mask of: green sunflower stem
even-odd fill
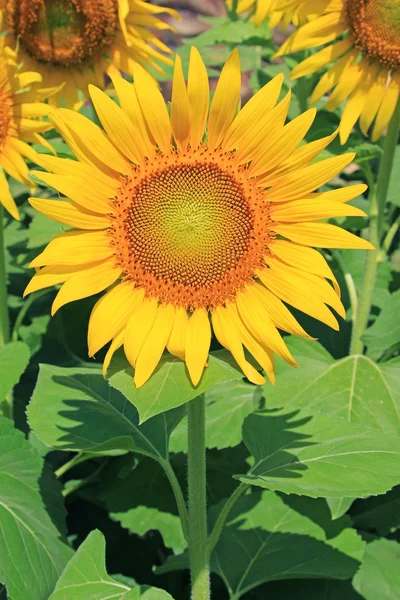
[[[206,483],[206,460],[205,437],[205,396],[201,395],[187,404],[188,417],[188,497],[189,519],[189,549],[192,592],[191,600],[210,600],[210,592],[209,554],[207,547]]]
[[[0,349],[4,347],[10,340],[7,294],[7,283],[5,263],[5,253],[4,226],[4,209],[0,202]],[[12,408],[12,395],[10,394],[4,399],[0,397],[0,409],[2,415],[11,419],[13,411]]]
[[[384,144],[384,149],[380,164],[376,189],[370,169],[366,172],[370,189],[370,215],[369,240],[374,246],[376,250],[368,251],[363,280],[350,348],[350,354],[362,354],[364,347],[362,337],[368,325],[372,304],[372,299],[376,281],[378,265],[382,259],[380,242],[387,197],[394,159],[400,128],[400,100],[390,122]]]

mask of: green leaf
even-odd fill
[[[0,349],[0,403],[18,382],[21,376],[24,372],[29,362],[30,354],[28,346],[22,342],[11,342]]]
[[[252,600],[265,600],[269,598],[276,600],[362,600],[362,598],[354,589],[350,581],[332,580],[327,579],[315,580],[292,580],[276,582],[266,584],[255,590],[251,596]]]
[[[182,409],[158,416],[144,425],[140,425],[137,411],[123,395],[108,385],[99,368],[66,368],[49,365],[41,365],[38,380],[28,410],[28,418],[30,425],[40,440],[50,447],[66,450],[83,451],[94,453],[103,453],[107,451],[135,451],[159,460],[166,459],[168,455],[168,438],[171,431],[183,415]]]
[[[133,385],[133,370],[121,353],[113,362],[109,370],[109,381],[111,386],[119,390],[137,409],[142,423],[148,419],[177,407],[181,406],[220,383],[228,381],[242,379],[243,375],[234,362],[230,354],[225,351],[219,351],[210,354],[207,367],[198,386],[194,387],[191,382],[184,361],[167,354],[163,356],[156,370],[150,379],[145,385],[138,389]]]
[[[396,345],[400,342],[400,321],[399,317],[400,295],[400,289],[396,292],[391,294],[373,325],[366,330],[362,338],[368,349],[367,355],[374,360],[378,360],[385,351]]]
[[[268,581],[291,579],[296,577],[317,578],[348,579],[354,575],[362,559],[365,544],[350,525],[349,519],[345,517],[332,523],[326,503],[321,500],[312,500],[304,498],[292,498],[270,492],[253,492],[238,500],[229,514],[227,522],[211,557],[211,570],[220,575],[228,589],[231,600],[239,600],[248,591]],[[177,569],[185,568],[185,555],[169,558],[165,565],[156,571],[162,573]],[[221,507],[217,506],[210,510],[212,520],[214,520]]]
[[[341,250],[342,257],[349,271],[353,278],[356,289],[358,294],[362,293],[362,289],[367,251],[363,252],[352,250]],[[389,296],[388,288],[392,280],[391,266],[389,261],[387,260],[378,264],[378,270],[373,295],[373,305],[382,308],[385,304]]]
[[[400,573],[399,566],[400,544],[394,541],[390,541],[385,539],[381,539],[368,544],[364,556],[363,562],[353,581],[354,588],[367,600],[396,600],[400,599]]]
[[[211,558],[211,569],[219,574],[227,585],[232,598],[241,598],[245,592],[267,581],[297,578],[295,577],[346,579],[352,577],[360,563],[363,555],[365,544],[345,519],[333,524],[330,520],[329,512],[324,502],[299,498],[295,499],[268,492],[257,495],[251,494],[240,499],[231,512],[225,528]]]
[[[107,574],[105,564],[105,540],[103,534],[97,530],[93,530],[81,545],[66,567],[57,583],[56,588],[48,600],[71,600],[72,596],[74,600],[167,600],[172,598],[168,593],[162,590],[145,586],[139,586],[132,588],[114,579]]]
[[[366,142],[353,146],[351,146],[345,150],[348,152],[356,152],[356,157],[354,162],[361,164],[364,162],[369,161],[380,158],[382,156],[383,152],[382,148],[378,144],[374,144]]]
[[[400,482],[400,438],[388,435],[349,423],[342,419],[317,413],[306,409],[296,410],[287,407],[282,410],[274,410],[255,413],[249,416],[244,423],[243,436],[246,445],[255,458],[254,465],[246,475],[238,475],[237,478],[246,483],[284,492],[317,497],[364,497],[370,495],[381,494]]]
[[[271,38],[271,32],[266,21],[257,28],[250,20],[246,22],[242,20],[238,21],[232,21],[226,17],[209,18],[207,21],[211,26],[208,30],[195,37],[190,39],[190,45],[193,45],[201,49],[216,44],[226,44],[234,46],[246,44],[266,46]]]
[[[369,498],[357,501],[352,511],[352,518],[354,526],[365,531],[377,532],[380,536],[385,536],[396,531],[400,526],[400,486],[397,486],[384,495]]]
[[[326,498],[331,514],[333,520],[337,519],[344,515],[348,510],[353,503],[355,498]]]
[[[216,386],[206,393],[207,408],[206,413],[206,447],[221,449],[238,445],[242,440],[242,426],[245,418],[257,407],[256,396],[259,388],[243,381],[230,381]],[[172,433],[170,440],[170,452],[187,452],[187,419],[185,416]]]
[[[40,350],[42,343],[43,336],[46,332],[51,316],[48,314],[32,317],[31,323],[25,325],[21,325],[18,330],[18,335],[28,346],[32,355]]]
[[[400,206],[400,196],[399,192],[400,186],[400,145],[398,145],[396,149],[394,158],[393,167],[388,190],[387,201],[396,206]]]
[[[28,228],[28,232],[29,238],[27,246],[28,249],[34,249],[39,248],[49,243],[49,242],[53,237],[62,233],[66,228],[58,222],[51,220],[46,216],[36,212]]]
[[[153,460],[143,457],[139,462],[131,455],[125,457],[121,457],[102,472],[102,482],[98,495],[105,504],[110,516],[131,532],[141,536],[153,530],[159,530],[165,546],[173,549],[175,553],[183,552],[187,544],[183,534],[174,496],[169,483],[160,464]]]
[[[275,388],[267,384],[264,386],[268,409],[284,406],[308,409],[335,417],[341,417],[346,421],[393,435],[400,435],[400,406],[399,387],[394,380],[400,379],[400,369],[395,359],[383,365],[378,365],[365,356],[349,356],[336,362],[320,344],[313,341],[290,338],[288,344],[301,368],[295,370],[281,361],[277,365],[277,383]]]
[[[47,600],[60,574],[73,552],[60,538],[65,529],[65,517],[60,488],[54,480],[54,476],[44,469],[43,460],[21,432],[13,428],[12,421],[0,417],[0,519],[1,525],[0,548],[0,580],[6,585],[8,594],[11,600],[26,600],[31,597],[37,600]]]

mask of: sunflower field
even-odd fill
[[[400,0],[0,0],[0,600],[400,600]]]

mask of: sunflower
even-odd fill
[[[28,159],[34,162],[39,157],[27,142],[38,143],[52,150],[48,143],[40,134],[52,128],[51,123],[36,118],[48,115],[49,109],[48,105],[39,100],[44,100],[57,90],[39,88],[42,79],[39,73],[22,71],[17,63],[18,59],[16,53],[5,45],[5,37],[1,35],[1,12],[0,15],[0,202],[14,218],[19,220],[19,212],[10,191],[5,172],[15,179],[32,187],[32,183],[28,177],[28,169],[24,159]]]
[[[322,69],[326,70],[313,92],[310,101],[314,103],[331,91],[326,107],[330,110],[335,110],[342,102],[346,101],[340,124],[340,138],[342,143],[346,142],[355,124],[359,120],[361,130],[366,136],[374,121],[372,133],[372,141],[377,141],[389,124],[399,98],[400,82],[400,4],[398,0],[312,0],[312,9],[317,18],[297,29],[282,46],[276,56],[281,56],[289,52],[310,49],[325,45],[323,49],[305,59],[293,69],[290,78],[294,79],[314,73]],[[283,4],[294,8],[305,3],[299,0],[291,0]]]
[[[85,98],[88,85],[94,84],[103,89],[106,73],[113,69],[119,69],[131,75],[134,63],[150,66],[162,73],[159,61],[170,65],[171,61],[166,55],[171,53],[170,49],[158,39],[155,32],[172,28],[169,24],[159,19],[157,15],[163,12],[179,19],[179,14],[173,9],[150,5],[146,0],[0,0],[0,9],[5,10],[5,21],[9,34],[8,45],[13,46],[19,44],[21,60],[25,69],[40,72],[46,85],[50,87],[66,84],[62,90],[50,100],[53,105],[60,106],[62,102],[69,108],[79,109]]]
[[[119,76],[112,76],[121,107],[93,85],[89,91],[103,130],[80,114],[61,108],[52,113],[51,120],[76,155],[77,161],[44,156],[41,164],[51,172],[35,171],[35,175],[69,199],[65,201],[33,198],[29,201],[38,211],[74,228],[56,237],[30,265],[38,269],[24,293],[63,283],[53,302],[52,314],[69,302],[108,290],[94,305],[88,328],[89,356],[111,341],[103,366],[106,370],[114,351],[123,345],[127,358],[135,370],[135,386],[143,386],[155,369],[165,348],[185,361],[192,383],[197,386],[206,365],[213,330],[218,341],[230,351],[248,379],[257,384],[265,380],[243,354],[245,347],[274,382],[273,353],[296,365],[278,330],[308,337],[287,307],[286,302],[337,330],[338,322],[328,307],[345,317],[337,283],[324,257],[311,247],[370,249],[372,245],[335,225],[316,222],[330,217],[365,214],[347,203],[365,190],[364,184],[321,193],[314,192],[353,160],[351,153],[314,163],[315,159],[335,135],[299,146],[315,117],[315,108],[284,125],[290,102],[290,92],[277,104],[283,81],[281,74],[269,82],[237,113],[241,87],[239,53],[234,50],[223,68],[209,109],[209,83],[205,66],[196,49],[192,47],[187,86],[183,75],[180,58],[176,56],[170,114],[158,87],[140,66],[135,67],[133,85]]]
[[[289,7],[281,10],[282,0],[239,0],[237,6],[237,14],[249,13],[252,14],[252,20],[257,27],[269,16],[269,26],[271,29],[280,24],[282,30],[286,30],[291,23],[298,25],[302,22],[302,13],[303,6],[293,8]],[[229,9],[233,9],[233,0],[227,0],[227,5]],[[301,4],[304,5],[304,0]]]

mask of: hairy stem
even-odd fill
[[[192,600],[209,600],[210,596],[209,556],[207,546],[206,484],[205,427],[205,403],[204,396],[202,395],[188,403],[187,407],[188,413],[188,495],[189,517],[189,549],[192,592]]]

